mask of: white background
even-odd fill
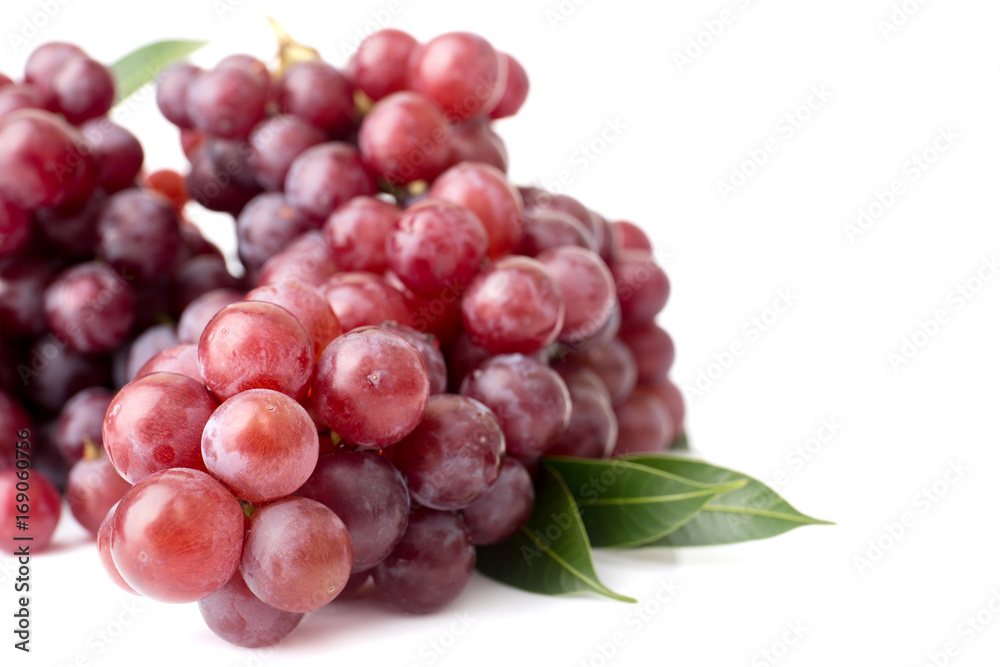
[[[0,664],[201,665],[743,665],[988,665],[1000,655],[1000,551],[996,499],[1000,279],[977,283],[977,274],[1000,249],[996,193],[1000,106],[997,90],[1000,4],[983,0],[896,3],[912,12],[889,25],[894,0],[628,2],[564,0],[565,20],[551,21],[559,1],[480,3],[434,0],[367,0],[351,3],[178,0],[151,3],[51,0],[59,11],[27,42],[72,39],[106,62],[152,40],[174,37],[215,40],[196,60],[204,65],[238,49],[267,57],[273,48],[263,16],[272,13],[297,37],[340,65],[373,12],[422,39],[457,28],[478,32],[522,60],[533,88],[521,115],[498,125],[511,151],[511,176],[518,182],[549,183],[568,172],[568,192],[611,218],[633,219],[651,233],[675,288],[662,322],[677,340],[676,381],[705,389],[690,401],[689,429],[694,448],[708,459],[771,481],[798,509],[839,525],[805,528],[762,543],[679,552],[600,552],[595,560],[608,586],[636,597],[649,612],[642,621],[634,607],[595,597],[546,598],[522,593],[475,576],[467,592],[442,613],[410,619],[365,600],[318,611],[273,655],[228,647],[202,626],[196,607],[133,602],[106,580],[91,546],[65,516],[53,553],[33,560],[33,654],[12,650],[10,569],[0,574]],[[149,168],[182,167],[176,136],[147,98],[123,119],[146,143]],[[0,22],[0,70],[16,75],[27,55],[10,43],[45,2],[4,0]],[[898,178],[904,191],[853,243],[845,229]],[[724,202],[717,185],[764,145],[778,149]],[[794,295],[794,305],[754,339],[748,333],[783,289]],[[904,364],[890,359],[941,309],[945,320]],[[578,148],[590,144],[610,121],[625,127],[598,157],[582,160]],[[839,426],[805,459],[796,453],[827,421]],[[654,601],[661,581],[672,581],[680,590],[665,606]],[[675,58],[698,38],[706,45],[686,65]],[[599,651],[617,632],[625,641],[608,660]],[[935,136],[950,129],[953,139],[946,152],[934,150]],[[744,353],[723,366],[723,351],[740,342]],[[965,284],[980,289],[970,301],[954,290]],[[791,132],[784,117],[798,112],[804,120]],[[703,33],[725,9],[729,23]],[[207,220],[223,236],[230,222]],[[819,88],[830,97],[804,106]],[[914,168],[924,151],[934,164]],[[435,654],[432,640],[451,646]],[[892,529],[909,513],[910,526]],[[118,635],[106,645],[99,632]]]

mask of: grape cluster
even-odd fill
[[[673,339],[653,321],[668,301],[670,286],[642,229],[628,222],[611,222],[570,196],[509,183],[506,148],[491,124],[520,110],[530,87],[522,65],[472,33],[448,33],[422,44],[402,31],[384,30],[367,37],[343,71],[316,58],[282,63],[275,72],[253,57],[233,54],[208,71],[183,63],[163,71],[156,94],[161,113],[179,129],[190,167],[183,179],[172,171],[140,176],[141,156],[129,178],[117,172],[124,159],[95,156],[57,182],[46,181],[53,153],[82,143],[80,100],[67,111],[57,95],[46,111],[15,111],[0,121],[0,161],[17,159],[40,178],[0,186],[6,208],[25,219],[28,239],[0,265],[1,355],[54,340],[58,361],[33,391],[0,396],[11,404],[9,433],[28,420],[19,399],[52,423],[59,450],[67,458],[101,443],[108,454],[69,477],[105,470],[101,491],[76,500],[84,525],[96,533],[102,563],[121,588],[161,601],[196,602],[213,632],[242,647],[274,644],[293,630],[304,615],[371,583],[382,599],[411,614],[438,610],[461,593],[475,564],[475,546],[505,541],[526,522],[534,506],[533,477],[543,454],[598,458],[664,450],[678,438],[685,416],[682,395],[668,377],[674,356]],[[233,215],[244,277],[238,279],[180,212],[188,198],[204,207]]]
[[[0,500],[0,544],[11,546],[14,533],[32,535],[34,552],[45,548],[60,516],[62,492],[75,519],[95,536],[109,509],[131,488],[102,452],[102,421],[116,389],[130,381],[153,355],[180,342],[173,324],[190,300],[214,288],[244,286],[226,271],[223,255],[182,217],[183,179],[172,170],[143,174],[144,152],[138,138],[106,117],[116,97],[112,72],[73,44],[51,43],[40,46],[28,58],[22,82],[0,75]],[[10,502],[28,458],[30,453],[30,519],[27,533],[16,530]],[[31,450],[16,451],[21,432]]]

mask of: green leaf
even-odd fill
[[[673,532],[646,546],[664,546],[679,547],[727,544],[772,537],[804,525],[830,525],[830,523],[807,516],[799,512],[775,492],[759,481],[740,473],[692,459],[661,455],[637,455],[626,457],[627,461],[700,482],[714,484],[739,481],[745,481],[745,486],[719,496],[705,505],[697,516]]]
[[[685,452],[690,451],[690,445],[686,431],[682,430],[677,436],[671,445],[669,450],[674,452],[683,451]]]
[[[477,547],[477,567],[483,574],[500,582],[530,592],[551,595],[561,595],[580,592],[595,592],[617,600],[635,603],[634,599],[614,593],[600,582],[594,568],[591,552],[591,546],[576,505],[562,477],[548,463],[542,462],[536,485],[536,502],[532,516],[516,535],[501,544]]]
[[[563,478],[577,504],[592,545],[596,547],[637,547],[663,538],[688,522],[716,497],[745,485],[743,479],[720,484],[688,480],[681,476],[622,459],[602,460],[565,457],[549,457],[545,461]]]
[[[126,55],[111,66],[117,87],[116,103],[125,100],[149,82],[153,81],[163,68],[186,57],[209,42],[203,41],[167,40],[146,45]]]

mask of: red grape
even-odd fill
[[[366,572],[385,558],[402,537],[407,525],[410,509],[410,500],[406,484],[400,472],[384,458],[373,452],[344,451],[320,458],[310,479],[294,494],[321,502],[335,512],[343,521],[350,533],[354,556],[353,573]]]
[[[420,508],[411,515],[408,527],[401,541],[387,557],[374,570],[373,577],[379,595],[388,602],[409,613],[428,613],[440,609],[456,598],[466,586],[475,564],[475,550],[469,530],[459,513]]]
[[[514,458],[506,458],[498,478],[490,488],[476,501],[462,510],[466,522],[474,543],[483,545],[500,542],[514,535],[523,524],[530,518],[534,505],[535,496],[532,478],[522,463]]]
[[[121,389],[111,402],[106,413],[102,433],[105,448],[118,473],[126,480],[134,484],[158,471],[170,468],[183,468],[206,469],[201,454],[201,436],[205,425],[218,405],[202,384],[192,378],[172,373],[157,372],[138,378]]]
[[[562,328],[565,314],[564,304],[559,287],[542,264],[530,258],[512,256],[503,258],[477,276],[463,297],[462,305],[463,323],[473,341],[495,354],[513,352],[528,354],[541,350],[556,340]]]
[[[222,402],[243,391],[258,388],[277,390],[298,400],[306,394],[313,374],[315,357],[313,343],[303,325],[285,309],[269,303],[248,301],[232,304],[219,311],[206,327],[199,342],[198,355],[199,365],[207,388]]]
[[[345,586],[351,574],[353,554],[350,536],[344,523],[329,507],[308,498],[287,497],[260,508],[252,513],[241,565],[241,571],[248,587],[259,599],[271,606],[284,611],[302,613],[317,609],[333,601]]]
[[[314,423],[304,408],[284,394],[267,389],[253,389],[239,393],[225,401],[212,415],[205,426],[201,440],[201,451],[208,471],[224,483],[241,499],[255,504],[267,502],[291,494],[305,482],[313,472],[319,453],[318,435]]]
[[[422,418],[429,396],[429,381],[424,363],[417,349],[398,335],[377,327],[360,329],[341,336],[328,346],[319,359],[313,389],[314,406],[318,414],[334,431],[351,444],[366,448],[379,448],[398,442],[415,428]]]
[[[234,645],[249,648],[257,648],[274,645],[283,639],[295,629],[303,618],[303,614],[279,610],[266,604],[254,595],[247,586],[241,573],[237,571],[225,585],[214,593],[198,602],[199,611],[209,628],[218,636]]]
[[[111,531],[110,549],[115,567],[129,586],[146,597],[163,602],[176,603],[193,602],[204,598],[220,589],[234,574],[239,566],[244,535],[244,514],[237,499],[219,482],[204,472],[182,468],[161,471],[143,479],[125,494],[115,511]]]

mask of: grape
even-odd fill
[[[71,124],[78,125],[88,120],[102,116],[111,109],[115,95],[115,83],[111,72],[102,64],[86,56],[77,56],[69,59],[57,69],[51,81],[51,88],[56,106]]]
[[[456,122],[476,116],[489,114],[499,103],[505,89],[507,76],[506,61],[501,61],[489,42],[477,35],[463,32],[454,32],[441,35],[414,49],[409,62],[408,79],[409,88],[435,102],[445,113],[450,122]]]
[[[541,189],[529,186],[518,188],[524,202],[526,211],[553,210],[565,213],[575,218],[582,224],[590,228],[592,222],[589,210],[581,203],[571,196],[563,194],[553,194]]]
[[[372,452],[344,451],[320,458],[313,473],[307,481],[294,495],[312,499],[324,504],[343,520],[350,534],[354,557],[352,573],[366,572],[383,560],[402,538],[408,522],[410,503],[407,487],[401,473],[384,458]]]
[[[16,254],[26,246],[30,238],[32,230],[32,223],[30,215],[25,211],[14,206],[0,196],[0,257]]]
[[[422,421],[412,433],[388,450],[391,461],[404,473],[412,498],[423,506],[442,510],[463,508],[474,502],[494,483],[499,475],[505,449],[504,435],[495,415],[480,402],[463,396],[449,395],[430,396]]]
[[[30,54],[25,65],[25,81],[33,84],[46,95],[46,105],[50,104],[55,101],[52,86],[53,80],[63,65],[73,58],[85,56],[84,51],[75,45],[62,42],[49,42],[38,47]]]
[[[493,167],[507,174],[509,159],[507,149],[501,137],[494,132],[487,121],[481,118],[473,118],[452,127],[451,153],[451,163],[471,162],[484,163]]]
[[[296,116],[307,121],[335,138],[343,137],[352,125],[354,113],[353,91],[350,81],[339,71],[328,64],[318,61],[308,61],[295,64],[286,71],[278,85],[278,104],[282,113]]]
[[[136,301],[133,289],[126,281],[107,265],[93,262],[76,265],[58,275],[46,289],[44,297],[46,319],[53,333],[76,351],[91,354],[110,351],[125,341],[135,320]]]
[[[239,302],[225,307],[215,315],[206,327],[200,339],[198,353],[199,364],[206,387],[222,402],[242,391],[255,388],[272,389],[298,399],[306,394],[313,374],[315,360],[312,341],[302,324],[285,309],[269,303],[257,302]]]
[[[297,281],[319,288],[328,280],[337,274],[339,270],[329,253],[323,240],[322,235],[318,230],[312,230],[302,235],[266,262],[258,273],[256,284],[260,286],[287,281]]]
[[[371,578],[372,572],[370,569],[365,571],[357,572],[352,574],[344,588],[338,596],[333,602],[342,601],[350,598],[354,596],[368,583]]]
[[[0,335],[7,337],[20,337],[40,334],[46,330],[46,324],[43,295],[54,274],[52,262],[45,262],[41,258],[22,256],[0,259]]]
[[[159,471],[171,468],[190,468],[206,471],[201,452],[202,431],[218,404],[201,383],[189,377],[173,373],[159,372],[145,375],[126,385],[115,395],[106,412],[102,433],[105,448],[118,473],[127,481],[133,484]]]
[[[230,54],[217,63],[216,68],[232,67],[246,71],[252,75],[260,88],[266,92],[269,99],[271,95],[272,81],[271,75],[265,64],[258,59],[248,54]]]
[[[191,158],[191,169],[187,178],[187,189],[192,199],[209,210],[226,212],[237,216],[244,206],[261,191],[256,179],[253,163],[253,151],[248,143],[212,139],[206,141],[196,149]]]
[[[436,339],[432,335],[424,334],[413,328],[394,322],[385,322],[381,327],[403,338],[417,349],[423,359],[428,375],[431,395],[446,393],[447,385],[447,369],[443,354],[441,352]]]
[[[295,401],[284,394],[267,389],[252,389],[237,394],[222,404],[209,419],[202,434],[201,451],[208,471],[229,487],[240,498],[254,504],[268,502],[292,493],[308,479],[315,467],[319,452],[317,430],[306,410]]]
[[[189,304],[205,294],[220,290],[238,290],[241,282],[230,274],[222,257],[212,254],[207,254],[190,257],[178,265],[171,276],[168,291],[171,312],[182,314]]]
[[[0,88],[0,119],[20,109],[44,109],[45,105],[44,96],[38,88],[30,84],[11,84]]]
[[[302,613],[318,609],[336,598],[350,577],[353,559],[351,539],[344,522],[328,507],[309,498],[287,497],[258,509],[252,515],[240,568],[248,587],[259,599],[271,606],[284,611]]]
[[[402,212],[395,206],[376,198],[361,196],[352,199],[335,210],[328,218],[323,227],[323,235],[332,258],[343,271],[364,271],[381,274],[388,268],[386,257],[386,239]]]
[[[254,74],[242,68],[230,66],[221,66],[201,74],[191,82],[187,97],[187,114],[194,128],[212,137],[234,140],[247,138],[255,125],[264,117],[268,93]]]
[[[591,232],[573,216],[560,211],[541,209],[537,209],[526,215],[526,223],[523,234],[516,250],[517,254],[535,257],[546,251],[569,246],[574,246],[596,251],[596,243]]]
[[[571,399],[572,411],[568,427],[546,454],[601,459],[609,458],[617,442],[618,432],[617,419],[606,388],[599,376],[588,368],[576,366],[569,373],[560,368],[560,374],[566,383]]]
[[[633,250],[645,251],[651,253],[653,250],[652,243],[644,231],[636,225],[627,221],[618,221],[611,224],[611,232],[615,239],[615,244],[619,251],[616,255],[616,260],[620,255],[623,250],[627,255],[631,255],[627,252]]]
[[[512,537],[530,517],[534,506],[535,495],[531,476],[521,462],[513,458],[508,458],[504,461],[498,478],[490,488],[476,501],[462,510],[465,520],[474,543],[481,545],[498,543]]]
[[[239,503],[223,485],[204,472],[183,468],[160,471],[142,480],[126,493],[115,511],[111,531],[110,549],[114,565],[129,586],[144,596],[163,602],[180,603],[198,601],[217,591],[234,575],[240,562],[244,531],[244,516]]]
[[[250,143],[253,149],[253,160],[257,181],[264,190],[274,191],[282,190],[288,170],[295,158],[307,149],[323,142],[326,136],[318,129],[306,121],[296,116],[274,116],[259,123],[253,130],[250,136]]]
[[[22,405],[12,396],[0,389],[0,434],[4,434],[0,441],[0,469],[14,468],[15,464],[18,438],[17,434],[22,431],[33,432],[32,420]]]
[[[476,274],[485,256],[489,243],[485,228],[476,215],[464,207],[438,200],[428,199],[407,209],[395,224],[386,241],[386,256],[390,268],[410,289],[421,295],[432,295],[446,287],[457,288],[460,292]]]
[[[76,130],[55,116],[42,111],[27,109],[14,112],[0,120],[0,195],[17,207],[28,210],[65,204],[71,206],[83,202],[90,196],[97,179],[97,170],[92,160],[81,147],[82,139]]]
[[[199,611],[209,628],[218,636],[234,645],[249,648],[258,648],[277,644],[294,630],[303,618],[303,614],[279,610],[268,605],[255,596],[247,586],[241,573],[237,571],[229,581],[219,590],[198,602]]]
[[[489,165],[477,163],[463,163],[450,168],[435,181],[429,192],[430,196],[442,199],[468,208],[481,220],[489,238],[488,257],[495,259],[512,251],[519,243],[524,225],[523,204],[518,192],[508,184],[503,173]]]
[[[637,389],[631,396],[615,409],[619,427],[618,439],[613,452],[615,456],[637,453],[658,452],[664,451],[675,438],[675,429],[666,407],[652,394],[642,389]]]
[[[409,613],[428,613],[440,609],[456,598],[466,586],[475,564],[475,550],[468,527],[459,513],[420,508],[411,514],[408,526],[402,540],[386,558],[374,570],[373,577],[377,591],[384,600]]]
[[[0,545],[6,554],[15,554],[19,548],[28,545],[32,554],[43,551],[49,543],[58,523],[61,513],[61,500],[59,492],[45,476],[38,471],[20,468],[16,469],[0,470]],[[26,514],[16,508],[26,501],[17,495],[27,493],[30,500],[30,515],[27,530],[18,530],[15,517]],[[28,538],[32,541],[18,541],[14,537]],[[12,433],[3,436],[12,438],[17,436]],[[24,491],[25,481],[29,486],[28,491]]]
[[[668,333],[653,323],[628,326],[619,333],[620,340],[628,347],[637,363],[637,376],[639,384],[654,384],[664,379],[672,366],[675,358],[675,347],[672,339]]]
[[[181,244],[179,222],[176,211],[167,200],[149,191],[130,189],[113,195],[106,204],[98,219],[98,255],[120,271],[126,279],[137,278],[140,282],[147,281],[168,271],[174,266]]]
[[[492,356],[489,351],[473,342],[468,333],[463,330],[452,344],[448,354],[447,366],[448,370],[449,387],[457,392],[466,376],[473,370]]]
[[[125,369],[126,382],[135,378],[137,373],[147,362],[161,351],[179,344],[175,327],[171,324],[158,324],[148,328],[136,338],[127,348]]]
[[[670,415],[675,431],[675,437],[680,435],[683,428],[686,412],[683,394],[679,388],[670,379],[664,379],[654,384],[648,385],[642,388],[648,391],[661,401]]]
[[[505,53],[498,53],[499,59],[506,62],[507,78],[500,101],[497,105],[489,114],[490,119],[499,119],[515,115],[527,98],[529,87],[529,81],[526,71],[516,59]]]
[[[120,477],[109,460],[99,449],[94,459],[83,458],[74,464],[69,474],[66,489],[66,500],[72,515],[86,530],[96,537],[102,522],[112,507],[120,500],[132,486]]]
[[[261,269],[267,260],[290,245],[292,241],[318,226],[288,203],[281,193],[265,193],[254,197],[246,206],[239,215],[236,222],[236,229],[240,261],[249,272],[255,272]]]
[[[96,253],[98,235],[97,231],[98,217],[109,197],[102,189],[98,189],[81,207],[68,210],[57,208],[40,209],[35,212],[34,225],[37,232],[35,242],[38,252],[48,255],[58,255],[62,257],[77,260],[90,260]]]
[[[134,589],[123,579],[113,561],[110,548],[112,526],[117,505],[116,504],[107,514],[102,521],[97,536],[97,544],[100,561],[110,579],[123,590],[134,595],[138,595]]]
[[[406,323],[416,330],[435,337],[444,345],[448,345],[458,336],[462,327],[460,302],[461,298],[460,286],[454,285],[440,289],[429,295],[420,295],[410,289],[391,271],[386,271],[385,280],[402,295],[407,311]]]
[[[184,177],[176,171],[171,169],[160,169],[149,174],[145,177],[144,186],[169,200],[177,211],[181,212],[189,198],[187,187]],[[182,222],[181,231],[186,241],[192,231],[197,233],[200,239],[201,235],[193,225]],[[190,248],[190,243],[184,244]],[[193,254],[202,254],[196,252]]]
[[[547,251],[537,257],[537,261],[544,265],[558,286],[565,304],[565,316],[562,329],[557,339],[568,346],[580,346],[600,331],[610,318],[616,303],[616,292],[614,280],[606,265],[596,253],[582,248],[565,247]]]
[[[61,409],[52,440],[65,460],[72,465],[84,457],[86,447],[101,448],[103,443],[102,426],[107,409],[114,397],[114,392],[102,387],[90,387],[74,395]]]
[[[529,354],[542,349],[554,342],[562,329],[565,313],[563,300],[558,286],[543,265],[530,258],[514,256],[501,259],[490,268],[478,275],[463,297],[462,304],[463,322],[473,341],[495,354],[514,352]]]
[[[342,333],[340,324],[325,297],[314,287],[294,281],[288,281],[267,286],[258,287],[247,294],[244,300],[268,302],[284,308],[297,318],[307,331],[314,346],[315,357],[318,358],[328,344]]]
[[[670,285],[667,276],[655,263],[654,259],[646,252],[641,251],[622,251],[610,267],[616,283],[618,296],[622,309],[623,321],[627,323],[642,323],[651,322],[658,313],[662,311],[669,297]]]
[[[144,151],[138,139],[126,129],[103,118],[98,118],[84,123],[79,129],[87,143],[98,168],[98,184],[106,193],[116,193],[133,185],[142,167],[144,160]]]
[[[619,340],[614,340],[607,343],[593,347],[584,352],[573,357],[574,361],[594,371],[600,378],[606,387],[614,406],[620,405],[632,392],[636,385],[638,376],[636,360],[627,346]]]
[[[155,355],[137,371],[134,380],[152,373],[163,372],[180,374],[201,382],[202,380],[197,358],[197,344],[181,344],[163,350]]]
[[[403,296],[380,276],[363,272],[347,272],[332,276],[320,289],[337,317],[344,331],[350,331],[360,327],[377,325],[387,321],[407,321],[408,312]]]
[[[292,162],[285,180],[285,193],[289,204],[317,220],[325,220],[336,208],[356,196],[372,195],[377,191],[374,180],[363,164],[359,152],[351,145],[340,141],[316,145],[304,151]]]
[[[193,125],[188,113],[188,93],[193,82],[202,74],[202,70],[188,63],[178,63],[170,66],[163,70],[157,83],[156,98],[157,104],[161,112],[166,119],[181,129],[192,129]]]
[[[384,29],[370,35],[363,40],[349,63],[348,72],[354,86],[375,102],[393,93],[407,89],[407,68],[410,55],[418,43],[416,39],[403,31],[392,29]]]
[[[397,335],[377,327],[360,329],[341,336],[328,346],[318,361],[313,389],[314,406],[320,418],[347,442],[363,448],[380,448],[397,442],[410,433],[420,422],[429,397],[429,381],[424,363],[417,349]]]
[[[245,297],[242,291],[224,288],[211,291],[196,298],[187,305],[182,313],[177,326],[177,334],[180,342],[186,344],[198,344],[205,328],[214,316],[226,306],[240,301]]]
[[[81,354],[51,335],[36,339],[23,365],[18,369],[26,386],[28,395],[34,403],[44,411],[51,414],[56,414],[72,396],[87,387],[108,385],[110,379],[107,358]]]
[[[571,399],[566,385],[554,370],[534,359],[517,354],[497,356],[486,361],[468,375],[462,384],[460,393],[480,401],[494,412],[503,430],[508,454],[525,461],[537,459],[559,438],[568,425],[571,414]]]
[[[361,124],[358,137],[360,150],[365,162],[374,173],[393,183],[403,184],[421,180],[433,180],[450,164],[451,127],[438,109],[425,98],[410,92],[398,92],[380,100],[365,117]]]
[[[613,259],[620,251],[617,247],[617,242],[615,237],[607,220],[601,215],[594,211],[590,211],[590,222],[589,227],[597,240],[599,247],[598,252],[601,257],[606,263],[610,263]]]

